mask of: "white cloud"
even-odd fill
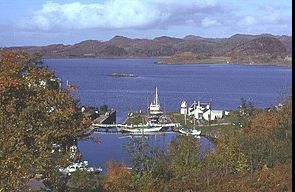
[[[79,2],[75,2],[66,4],[61,4],[50,1],[44,4],[42,8],[34,13],[29,22],[23,22],[22,25],[30,29],[38,29],[47,31],[61,29],[75,29],[98,28],[143,28],[152,26],[161,23],[173,23],[173,18],[178,19],[180,15],[184,15],[183,22],[185,22],[185,18],[189,17],[197,12],[209,7],[213,7],[217,4],[215,0],[187,0],[185,1],[173,0],[108,0],[103,3],[84,4]]]
[[[205,18],[201,20],[201,25],[204,27],[212,27],[221,25],[221,23],[214,19],[211,19],[207,17],[205,17]]]
[[[265,10],[260,10],[263,12],[263,16],[261,17],[261,21],[266,23],[273,24],[277,24],[281,23],[284,19],[283,18],[283,14],[282,16],[283,11],[281,11],[272,7],[268,6],[263,9]]]
[[[283,25],[289,22],[288,17],[289,16],[283,15],[284,12],[269,6],[268,6],[260,9],[259,8],[259,12],[255,15],[253,14],[242,17],[238,22],[239,25],[243,27],[244,26],[248,27],[249,26],[260,26],[273,25],[280,26],[278,25]]]
[[[242,18],[238,23],[239,25],[244,26],[249,26],[257,24],[257,20],[252,16],[246,16]]]

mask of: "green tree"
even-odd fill
[[[102,178],[98,174],[89,172],[87,171],[76,171],[71,175],[69,180],[67,184],[68,187],[70,192],[95,192],[99,191],[100,192],[104,191],[103,189],[102,182]]]
[[[100,108],[100,113],[103,114],[105,114],[108,110],[108,106],[107,105],[104,105],[100,106],[99,110]]]
[[[239,112],[238,119],[239,119],[237,123],[236,124],[240,127],[247,127],[250,121],[252,116],[254,115],[255,109],[254,103],[250,101],[248,101],[243,98],[241,98],[240,101]]]
[[[0,55],[0,127],[1,131],[0,138],[0,170],[1,174],[0,187],[0,191],[16,191],[25,186],[28,180],[38,174],[42,174],[46,180],[46,184],[55,190],[59,190],[63,183],[57,181],[60,176],[58,172],[58,166],[66,166],[68,163],[69,152],[68,148],[72,143],[76,136],[83,131],[86,126],[82,118],[81,114],[77,112],[77,101],[68,94],[72,91],[68,89],[59,89],[56,85],[57,80],[56,76],[42,65],[40,58],[31,58],[22,52],[7,52]],[[53,144],[60,144],[60,150],[55,150]]]
[[[178,179],[188,177],[195,172],[197,172],[199,164],[201,160],[200,152],[199,147],[199,141],[195,138],[193,137],[183,136],[178,137],[176,140],[171,142],[168,152],[168,153],[170,168],[174,174],[172,175]]]
[[[132,181],[131,174],[131,170],[130,170],[122,163],[115,162],[113,161],[109,161],[107,165],[107,171],[106,175],[104,179],[104,188],[106,191],[113,192],[121,191],[122,192],[126,192],[133,191]]]
[[[157,148],[150,146],[148,142],[148,138],[147,138],[143,136],[142,138],[133,138],[126,146],[125,144],[125,148],[128,152],[130,156],[132,163],[133,172],[139,175],[139,176],[145,174],[150,174],[153,170],[154,166],[156,163],[156,158],[162,155],[162,151]]]

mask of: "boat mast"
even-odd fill
[[[148,117],[149,115],[149,97],[147,95],[147,112],[146,113]]]
[[[155,101],[155,105],[158,105],[158,97],[157,88],[156,86],[156,90]]]
[[[209,123],[208,121],[209,127],[210,125],[211,121],[210,123],[211,119],[211,100],[210,98],[209,105]]]
[[[193,115],[194,120],[193,123],[194,121],[194,125],[193,129],[195,129],[195,125],[196,113],[196,109],[195,104],[196,104],[194,100],[194,106],[193,104],[194,108],[194,117]]]

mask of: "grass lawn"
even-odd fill
[[[201,130],[203,134],[217,134],[224,131],[236,129],[237,128],[233,123],[238,121],[238,118],[236,112],[231,113],[229,115],[222,119],[215,120],[210,122],[210,126],[209,123],[209,122],[205,120],[196,120],[196,129]],[[193,117],[186,116],[186,125],[185,122],[185,116],[179,113],[175,112],[172,113],[168,113],[168,114],[173,122],[176,123],[180,123],[182,127],[193,128],[194,126]],[[222,124],[220,125],[215,125],[214,127],[214,124]],[[228,125],[221,125],[223,124],[227,124],[228,122]]]

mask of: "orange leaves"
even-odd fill
[[[265,111],[258,113],[255,117],[251,122],[249,126],[245,129],[245,133],[249,135],[261,134],[265,133],[269,133],[280,126],[281,124],[282,126],[282,119],[279,113],[276,111],[272,112]]]
[[[5,183],[0,183],[0,191],[7,189],[10,191],[18,191],[22,184],[26,183],[20,180],[30,174],[39,173],[43,174],[49,178],[55,170],[48,167],[56,167],[62,161],[68,158],[67,153],[62,153],[57,156],[53,156],[50,149],[52,143],[65,144],[62,146],[70,145],[69,141],[85,128],[80,124],[82,116],[77,113],[77,103],[75,99],[69,95],[67,90],[63,90],[58,88],[55,75],[44,67],[37,65],[35,61],[20,52],[8,52],[0,55],[0,126],[1,130],[0,139],[1,148],[0,153],[1,156],[0,161],[1,165],[14,165],[12,166],[0,166],[1,177],[6,178]]]
[[[285,162],[287,163],[279,164],[271,168],[269,168],[265,170],[258,170],[252,174],[248,173],[240,176],[241,177],[226,178],[222,181],[226,187],[227,185],[231,187],[232,191],[268,191],[272,192],[283,191],[292,191],[292,167],[291,162]],[[222,191],[228,191],[228,188],[225,188],[225,190],[219,190]]]
[[[3,53],[0,58],[0,92],[3,92],[5,89],[14,88],[20,85],[20,79],[17,78],[17,75],[22,67],[22,64],[18,64],[17,61],[17,55],[19,55],[15,52],[5,52],[7,53]]]
[[[81,121],[81,125],[84,126],[90,126],[92,122],[92,120],[90,118],[86,117],[84,117]]]
[[[0,75],[8,75],[13,76],[15,77],[20,75],[20,73],[24,67],[29,61],[29,57],[28,59],[25,54],[22,52],[10,51],[12,52],[6,52],[0,55]]]
[[[249,126],[244,130],[247,135],[252,136],[256,134],[267,134],[275,132],[276,130],[280,130],[287,129],[292,126],[292,96],[290,96],[283,103],[275,107],[270,110],[265,110],[258,113],[251,120]]]
[[[78,88],[76,86],[72,85],[68,85],[67,87],[67,91],[71,92],[72,91],[76,91]]]
[[[107,167],[107,174],[105,178],[104,185],[104,189],[105,187],[106,191],[130,191],[130,187],[132,184],[130,172],[124,164],[115,162],[113,161],[109,161]]]
[[[18,79],[7,76],[0,76],[0,92],[2,92],[6,90],[7,89],[15,88],[19,86],[20,84],[21,86],[21,81]]]
[[[114,182],[118,179],[122,177],[123,177],[129,173],[129,172],[126,167],[123,163],[117,163],[113,161],[109,161],[107,165],[107,182]]]

